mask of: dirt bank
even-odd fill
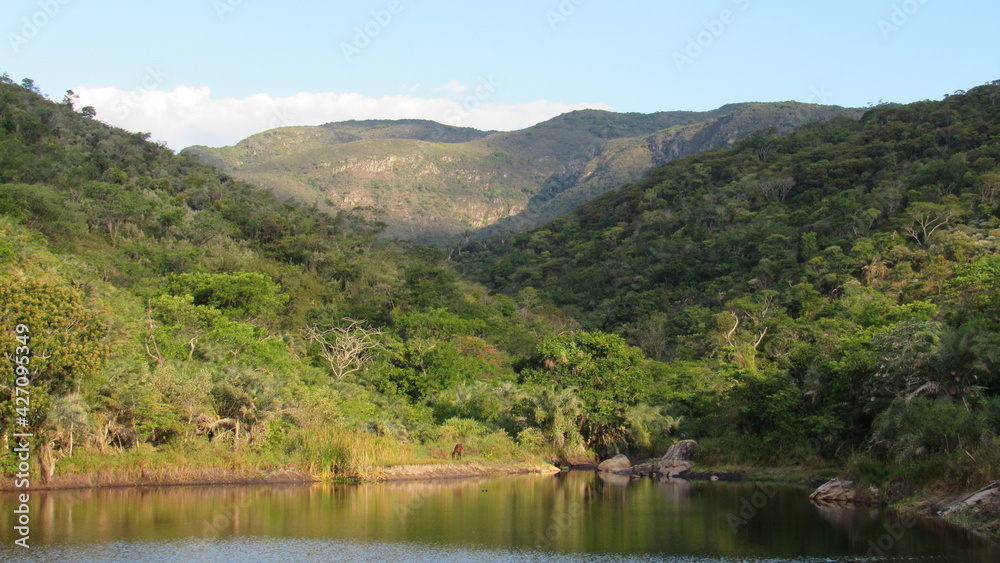
[[[464,463],[422,464],[389,466],[377,469],[372,478],[379,481],[389,481],[442,479],[536,473],[553,474],[560,472],[558,468],[552,465],[523,462],[517,463],[483,463],[469,462]]]
[[[88,473],[75,473],[56,475],[47,483],[43,484],[37,479],[31,480],[29,491],[68,489],[119,487],[202,485],[243,484],[273,484],[306,483],[315,481],[314,477],[304,472],[293,470],[284,470],[267,472],[257,471],[237,471],[225,468],[208,467],[193,469],[181,469],[166,467],[153,469],[128,471],[102,470]],[[0,492],[22,490],[14,488],[14,479],[0,481]]]
[[[242,470],[213,467],[179,469],[171,467],[159,467],[154,469],[132,470],[102,470],[84,473],[74,473],[55,475],[46,485],[34,478],[29,490],[44,490],[119,487],[242,484],[255,485],[321,482],[325,480],[300,470],[290,469],[265,471],[248,469]],[[466,462],[399,465],[374,468],[365,475],[344,481],[395,481],[443,479],[537,473],[552,474],[560,471],[552,465],[523,462]],[[14,488],[14,479],[0,480],[0,492],[19,490]]]

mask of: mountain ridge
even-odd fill
[[[390,237],[415,239],[428,244],[450,244],[463,235],[477,238],[507,231],[519,231],[544,222],[570,210],[594,196],[627,183],[639,181],[647,171],[672,159],[730,144],[756,131],[772,127],[784,132],[802,124],[843,115],[858,119],[862,110],[792,102],[728,104],[707,112],[669,111],[648,114],[611,112],[604,110],[576,110],[519,131],[483,131],[422,120],[356,120],[312,126],[283,127],[252,135],[233,146],[217,148],[194,146],[181,151],[237,177],[264,186],[282,197],[313,203],[328,211],[363,207],[378,211]]]

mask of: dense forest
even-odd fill
[[[514,296],[531,295],[559,306],[586,329],[617,334],[658,362],[648,402],[683,420],[681,433],[701,439],[702,453],[752,463],[778,463],[804,459],[851,460],[856,471],[875,478],[943,476],[972,483],[995,479],[1000,462],[1000,255],[1000,82],[934,101],[873,107],[860,121],[842,118],[804,126],[785,136],[763,131],[728,148],[671,162],[651,173],[645,181],[606,194],[544,227],[523,234],[511,243],[488,241],[461,248],[462,270],[497,291]]]
[[[5,77],[0,87],[0,308],[4,333],[0,352],[30,379],[30,409],[15,400],[16,387],[4,381],[0,423],[4,432],[31,430],[45,478],[54,473],[184,471],[202,466],[261,472],[291,468],[325,477],[371,477],[385,464],[446,458],[455,442],[464,442],[467,457],[481,460],[587,458],[589,451],[633,444],[652,451],[670,444],[671,417],[645,403],[637,381],[649,377],[649,361],[617,335],[584,331],[557,308],[536,299],[491,295],[484,287],[462,280],[442,251],[376,238],[385,226],[358,211],[328,215],[241,182],[147,140],[149,135],[115,129],[98,121],[92,108],[75,109],[72,91],[59,104],[44,99],[29,79],[19,85]],[[598,385],[582,380],[579,388],[553,381],[547,371],[546,347],[577,343],[588,350],[574,368],[574,377],[614,370],[622,379]],[[5,473],[15,468],[15,455],[3,456]]]
[[[443,459],[459,441],[472,459],[585,460],[620,451],[655,456],[680,437],[699,440],[699,463],[843,468],[874,481],[920,482],[943,477],[958,488],[996,479],[1000,460],[1000,316],[1000,193],[1000,85],[986,85],[936,102],[873,108],[859,121],[841,117],[783,134],[764,132],[721,150],[677,160],[509,243],[498,239],[463,246],[450,253],[377,237],[386,225],[358,210],[332,214],[276,196],[148,141],[148,135],[108,127],[68,92],[60,104],[44,98],[30,79],[17,84],[4,75],[0,95],[0,353],[30,378],[30,408],[19,412],[10,376],[0,383],[0,430],[31,430],[44,474],[210,467],[263,472],[293,468],[323,477],[372,477],[386,464]],[[14,471],[14,456],[3,456],[3,473]]]

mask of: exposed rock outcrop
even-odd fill
[[[632,465],[627,456],[620,454],[612,458],[604,461],[598,465],[598,471],[603,472],[607,472],[631,474]]]
[[[695,449],[697,445],[697,442],[693,440],[683,440],[671,446],[661,459],[661,461],[693,461]]]
[[[957,518],[965,521],[965,525],[970,525],[979,530],[1000,539],[1000,480],[994,482],[940,511],[941,515],[947,518]]]

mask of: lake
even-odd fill
[[[846,561],[975,562],[1000,561],[1000,549],[981,537],[931,519],[918,519],[875,508],[819,507],[808,501],[808,491],[801,487],[700,481],[608,478],[584,471],[554,476],[529,475],[513,477],[352,485],[217,486],[93,489],[31,493],[29,550],[16,545],[16,495],[2,493],[0,561],[358,561],[592,562]]]

